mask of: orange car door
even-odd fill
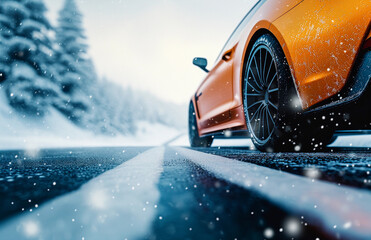
[[[229,110],[231,103],[233,99],[232,78],[233,76],[232,72],[233,68],[233,49],[231,49],[226,51],[223,58],[219,60],[215,67],[210,71],[207,77],[202,84],[198,90],[196,94],[196,101],[199,115],[200,119],[199,123],[202,127],[202,131],[201,134],[208,132],[207,128],[210,128],[225,121],[229,120]]]
[[[281,17],[276,20],[273,24],[275,28],[279,30],[287,46],[291,59],[293,72],[303,104],[303,108],[307,108],[339,92],[344,85],[349,75],[351,68],[364,36],[370,23],[371,1],[367,0],[304,0],[303,2]]]

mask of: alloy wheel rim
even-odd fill
[[[249,129],[252,136],[258,144],[262,145],[270,140],[276,127],[276,121],[278,113],[278,76],[276,64],[273,58],[272,51],[264,45],[259,45],[250,56],[249,61],[246,68],[244,81],[245,83],[244,100],[245,112]]]

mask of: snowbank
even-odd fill
[[[125,136],[121,135],[114,136],[100,135],[96,135],[90,131],[84,130],[76,126],[57,111],[52,109],[50,113],[43,118],[32,118],[15,112],[6,102],[5,93],[0,90],[0,149],[6,150],[13,149],[29,149],[50,148],[73,147],[113,146],[159,146],[180,134],[179,130],[161,124],[142,121],[137,123],[138,132],[134,135],[129,135]]]

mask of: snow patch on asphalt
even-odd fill
[[[371,193],[365,190],[359,190],[355,188],[340,186],[334,184],[275,170],[244,162],[204,153],[182,148],[176,148],[177,152],[213,174],[217,177],[225,180],[249,190],[256,191],[264,197],[273,202],[297,214],[303,215],[308,222],[321,228],[328,233],[336,237],[339,233],[341,238],[354,239],[368,239],[371,234]]]
[[[157,185],[163,169],[164,148],[155,148],[143,153],[132,159],[86,183],[77,191],[62,196],[48,202],[28,213],[16,217],[6,222],[0,226],[0,237],[8,240],[31,239],[139,239],[145,238],[151,229],[151,225],[156,213],[156,209],[160,196]]]

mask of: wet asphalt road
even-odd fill
[[[319,229],[306,223],[305,218],[271,203],[258,194],[219,179],[187,159],[181,156],[172,147],[166,147],[162,171],[158,185],[161,195],[156,212],[156,217],[153,221],[150,233],[144,238],[149,239],[268,239],[267,229],[275,229],[274,239],[332,239]],[[11,151],[0,151],[0,223],[5,222],[12,217],[34,210],[49,200],[77,189],[86,182],[148,150],[148,147],[117,147],[113,148],[51,149],[37,152]],[[273,153],[265,154],[245,148],[229,148],[200,148],[195,150],[222,156],[304,176],[312,177],[342,185],[371,190],[371,152],[367,149],[328,149],[324,152],[316,153]],[[302,226],[300,233],[290,235],[286,232],[281,230],[287,220],[295,218]]]
[[[0,221],[4,220],[12,215],[33,209],[47,200],[72,191],[77,189],[83,184],[95,177],[109,170],[114,168],[148,149],[148,147],[132,148],[117,147],[113,148],[87,148],[55,149],[41,150],[38,152],[16,151],[0,151]]]
[[[324,152],[306,153],[272,153],[264,154],[256,151],[252,151],[247,148],[203,148],[197,149],[200,151],[255,164],[303,176],[311,177],[335,183],[339,185],[346,185],[371,190],[371,150],[368,148],[327,148]]]

